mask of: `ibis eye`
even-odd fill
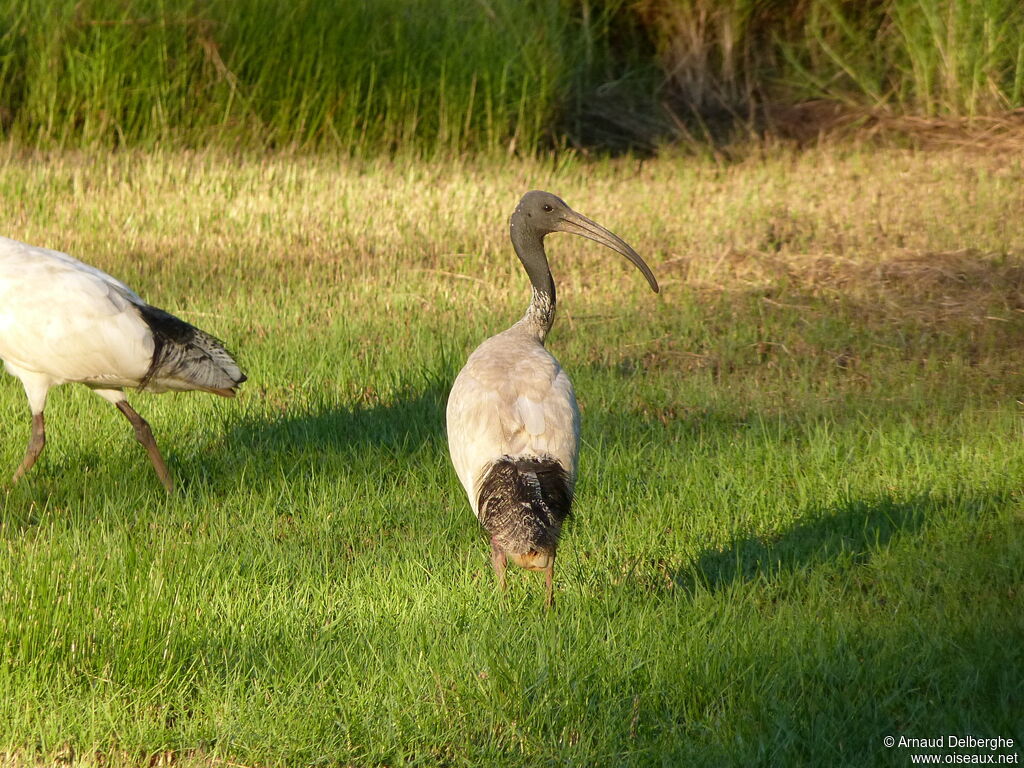
[[[553,210],[552,206],[548,204],[544,204],[542,209],[546,212],[552,212]]]

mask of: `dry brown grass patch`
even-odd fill
[[[805,146],[821,142],[852,141],[880,144],[906,144],[923,149],[953,149],[962,151],[992,153],[1024,152],[1024,109],[1017,109],[1000,114],[969,117],[945,117],[899,114],[880,109],[853,106],[834,101],[816,100],[790,105],[774,105],[766,108],[766,124],[770,135]]]

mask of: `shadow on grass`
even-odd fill
[[[869,501],[850,501],[840,508],[814,514],[771,539],[752,535],[736,539],[726,549],[705,551],[692,565],[671,574],[673,584],[690,593],[699,588],[715,591],[736,583],[769,580],[812,570],[829,563],[842,563],[848,566],[865,564],[897,537],[918,532],[933,519],[954,507],[967,514],[1009,502],[1005,495],[991,494],[956,497],[921,495],[902,502],[888,497]]]
[[[394,472],[445,450],[445,408],[447,388],[433,383],[420,389],[406,388],[389,401],[366,404],[340,404],[318,403],[285,411],[276,416],[262,412],[248,415],[228,428],[223,440],[233,452],[242,457],[244,469],[251,479],[279,482],[282,472],[290,477],[311,479],[319,472],[330,472],[342,469],[376,471],[391,463]],[[189,462],[201,463],[204,457],[196,455]],[[236,471],[225,465],[224,474]]]
[[[406,386],[388,402],[291,405],[276,412],[255,401],[245,414],[188,434],[188,442],[168,449],[168,439],[162,447],[177,488],[177,495],[168,498],[160,486],[145,455],[127,432],[115,435],[121,442],[115,451],[108,445],[90,444],[72,453],[49,449],[29,474],[16,485],[0,475],[0,524],[35,525],[48,509],[89,505],[96,512],[95,494],[134,495],[138,504],[159,505],[194,494],[222,494],[246,485],[249,491],[281,486],[283,479],[306,482],[343,469],[378,474],[391,465],[394,472],[445,451],[445,407],[448,387],[431,383],[419,388]],[[260,394],[246,393],[242,397],[257,398]]]
[[[447,390],[433,386],[420,391],[407,390],[396,397],[392,402],[348,407],[323,405],[304,412],[282,414],[279,418],[256,417],[245,419],[232,426],[227,438],[232,444],[253,450],[293,451],[299,449],[325,449],[341,453],[357,452],[369,445],[383,446],[398,449],[410,449],[428,442],[444,439],[444,419]]]

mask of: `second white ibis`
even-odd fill
[[[149,305],[121,281],[66,254],[0,237],[0,356],[9,372],[22,381],[32,414],[32,432],[23,461],[14,474],[15,482],[33,466],[45,446],[44,408],[50,388],[68,382],[80,382],[117,407],[132,425],[137,440],[143,445],[161,482],[169,492],[173,490],[172,480],[147,422],[129,405],[123,391],[127,387],[153,392],[199,390],[230,397],[246,378],[220,341],[169,313]]]

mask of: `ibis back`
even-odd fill
[[[66,254],[0,237],[0,356],[15,375],[22,371],[47,377],[53,385],[76,381],[98,388],[138,387],[154,391],[202,389],[225,394],[246,378],[219,341],[170,314],[146,304],[133,290],[113,277]]]
[[[484,482],[496,464],[521,467],[507,478],[508,483],[530,484],[529,473],[537,469],[542,477],[553,478],[556,471],[564,490],[558,494],[571,502],[577,467],[579,415],[571,381],[556,360],[535,337],[518,325],[483,342],[472,354],[453,385],[447,408],[449,446],[454,467],[468,495],[474,514],[481,518],[481,493],[496,486]],[[540,486],[551,485],[542,480]]]

